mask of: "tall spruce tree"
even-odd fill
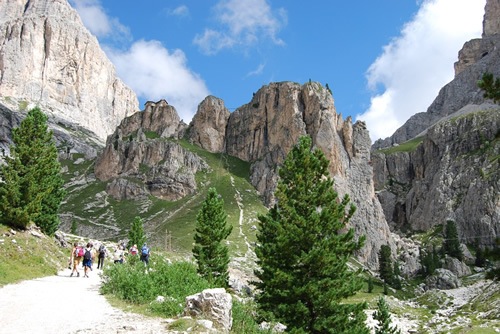
[[[143,222],[141,218],[137,216],[135,217],[128,235],[129,239],[129,244],[128,246],[130,247],[134,245],[138,245],[138,247],[141,247],[146,241],[146,236],[144,232]]]
[[[378,254],[379,264],[379,270],[380,278],[386,283],[390,285],[392,285],[394,273],[393,275],[393,267],[391,257],[391,250],[389,246],[387,245],[382,245],[380,249]]]
[[[232,226],[227,224],[226,220],[227,216],[224,210],[224,201],[218,194],[215,188],[210,188],[201,209],[197,215],[196,228],[194,238],[195,244],[193,248],[193,254],[197,262],[198,268],[198,273],[217,286],[228,287],[228,269],[229,259],[228,248],[223,242],[230,234],[232,230]]]
[[[333,181],[328,172],[329,162],[319,148],[312,150],[312,141],[310,137],[301,137],[298,144],[290,151],[279,171],[279,178],[275,195],[277,203],[266,215],[259,216],[259,227],[256,250],[259,268],[255,273],[259,280],[255,283],[259,291],[256,298],[261,316],[284,323],[292,333],[369,333],[364,322],[366,317],[363,311],[366,307],[366,303],[350,304],[344,302],[346,298],[355,294],[363,286],[363,281],[358,272],[349,270],[347,263],[351,256],[362,247],[364,236],[356,240],[353,229],[346,229],[346,225],[356,209],[347,195],[340,199],[333,187]]]
[[[3,181],[0,185],[0,211],[2,212],[1,221],[5,224],[25,229],[30,222],[34,222],[45,233],[52,236],[58,228],[59,222],[57,214],[62,200],[64,196],[63,179],[60,173],[61,168],[52,132],[48,130],[47,121],[47,116],[43,114],[39,108],[34,108],[28,112],[27,116],[18,127],[12,130],[12,136],[13,144],[10,148],[10,157],[4,154],[5,164],[0,167],[0,177]]]
[[[452,220],[448,220],[446,224],[445,233],[444,237],[445,237],[443,248],[444,253],[452,257],[462,260],[463,258],[463,253],[460,244],[456,223]]]
[[[484,73],[481,80],[478,81],[477,84],[480,89],[484,90],[483,97],[485,98],[492,99],[496,103],[500,103],[500,78],[494,78],[492,73]]]

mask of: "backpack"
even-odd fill
[[[149,248],[145,246],[144,245],[141,249],[141,253],[144,257],[145,256],[149,255]]]
[[[81,247],[77,247],[75,250],[75,255],[76,257],[80,257],[84,256],[84,249]]]
[[[104,244],[103,246],[102,244],[99,248],[99,253],[100,257],[104,257],[106,252]]]
[[[92,256],[91,251],[90,249],[85,249],[84,258],[84,260],[91,260]]]

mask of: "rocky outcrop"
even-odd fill
[[[108,138],[105,149],[96,161],[94,171],[97,178],[102,181],[112,181],[107,188],[107,193],[118,199],[131,198],[139,199],[147,195],[152,195],[162,199],[173,201],[194,193],[197,189],[195,177],[196,172],[208,169],[208,165],[198,156],[186,150],[176,143],[166,138],[177,138],[178,134],[182,133],[185,126],[180,120],[174,108],[161,101],[154,106],[124,119],[113,135]]]
[[[61,119],[83,127],[95,133],[103,142],[124,117],[138,110],[137,96],[117,78],[114,67],[100,48],[96,38],[89,33],[83,25],[76,11],[72,9],[66,0],[42,0],[20,1],[0,1],[0,102],[14,110],[25,110],[37,104],[45,113],[54,115]]]
[[[187,134],[187,138],[194,144],[212,153],[221,153],[225,151],[225,140],[226,128],[230,113],[228,109],[224,106],[224,101],[213,96],[208,96],[199,104],[197,113],[194,116]]]
[[[204,290],[200,293],[186,297],[186,301],[185,305],[184,314],[193,317],[201,317],[213,321],[217,329],[224,333],[228,333],[232,327],[232,296],[222,288],[216,288],[214,289],[208,289]]]
[[[322,150],[330,161],[330,171],[336,182],[335,187],[341,196],[348,193],[358,210],[350,221],[358,235],[367,235],[367,243],[359,255],[361,260],[375,268],[378,262],[377,253],[382,244],[392,244],[391,236],[380,205],[373,190],[373,172],[370,163],[370,140],[364,122],[358,122],[353,125],[350,117],[345,120],[336,112],[331,94],[318,83],[310,82],[303,85],[290,82],[279,82],[265,86],[255,93],[251,102],[235,110],[229,117],[226,134],[226,153],[251,163],[251,182],[263,196],[265,201],[269,206],[273,201],[273,194],[277,179],[276,169],[284,160],[287,154],[298,141],[299,137],[307,134],[312,137],[314,145]]]
[[[458,288],[462,285],[460,281],[457,276],[447,269],[439,268],[430,276],[426,277],[426,282],[425,289],[427,290],[436,289],[445,290]]]
[[[499,11],[500,5],[498,0],[487,0],[483,24],[483,37],[466,42],[458,55],[458,60],[455,64],[455,78],[441,89],[437,97],[425,112],[414,115],[389,138],[377,140],[373,145],[373,150],[389,147],[419,136],[428,128],[443,118],[456,112],[468,104],[480,104],[487,102],[483,96],[483,92],[478,88],[477,83],[485,72],[491,73],[496,77],[500,77],[500,40],[500,28]]]
[[[385,154],[381,153],[372,155],[372,161],[381,175],[375,179],[375,185],[386,216],[391,225],[401,230],[414,231],[425,231],[450,219],[455,221],[462,242],[469,244],[478,244],[489,247],[495,246],[495,239],[500,236],[500,171],[498,157],[500,153],[500,106],[486,104],[478,106],[467,106],[451,117],[442,121],[429,129],[419,146],[413,151],[404,151]]]

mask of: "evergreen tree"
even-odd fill
[[[457,230],[456,223],[452,220],[448,220],[446,224],[445,237],[443,248],[444,253],[452,257],[462,260],[463,258],[463,253],[461,248]]]
[[[195,244],[193,250],[193,254],[197,262],[199,274],[207,279],[213,284],[224,287],[228,286],[228,269],[229,259],[228,248],[223,242],[230,234],[233,226],[227,225],[226,219],[227,217],[223,207],[224,203],[223,199],[218,195],[215,188],[210,188],[201,209],[197,215],[196,230],[194,237]]]
[[[479,80],[477,84],[480,89],[484,90],[484,95],[483,93],[484,98],[491,99],[496,103],[500,102],[500,78],[496,78],[495,80],[492,73],[484,73],[481,80]]]
[[[298,144],[290,151],[279,171],[279,178],[275,195],[277,203],[267,214],[259,216],[258,243],[256,247],[257,261],[260,268],[254,272],[260,280],[255,283],[259,291],[256,297],[260,313],[264,318],[277,320],[285,324],[292,333],[369,333],[364,322],[366,317],[363,311],[366,307],[366,303],[346,304],[345,299],[353,295],[362,288],[363,282],[359,271],[350,271],[347,264],[351,256],[362,247],[364,236],[356,240],[353,229],[345,229],[355,210],[347,195],[340,199],[333,187],[333,181],[328,172],[329,162],[319,148],[312,150],[312,142],[310,137],[301,137]]]
[[[377,304],[377,310],[373,314],[373,318],[379,322],[375,329],[375,334],[401,334],[400,330],[395,327],[391,326],[391,317],[387,303],[383,297],[379,297]]]
[[[386,283],[390,285],[392,284],[393,278],[393,267],[391,257],[391,250],[389,246],[387,245],[382,245],[379,251],[378,257],[379,259],[379,270],[380,278]]]
[[[42,113],[39,108],[34,108],[28,112],[27,116],[18,127],[12,130],[12,136],[13,144],[10,148],[10,157],[4,154],[5,164],[0,167],[0,177],[3,181],[0,185],[0,210],[2,214],[1,221],[5,224],[24,229],[32,221],[45,233],[52,236],[58,228],[59,222],[57,214],[62,200],[64,196],[63,179],[60,173],[61,166],[58,160],[58,155],[52,132],[48,130],[47,121],[47,116]]]
[[[134,245],[138,245],[138,247],[141,247],[147,240],[144,232],[143,223],[142,219],[140,217],[136,216],[129,231],[128,238],[129,236],[129,242],[128,246],[129,248],[133,246]]]

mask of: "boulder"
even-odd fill
[[[450,270],[450,271],[458,277],[462,277],[464,276],[471,275],[472,274],[471,270],[467,264],[457,259],[452,257],[446,256],[444,260],[443,268]]]
[[[460,287],[461,283],[457,276],[454,273],[447,269],[439,268],[431,275],[427,277],[426,281],[425,290],[438,289],[443,290],[454,289]]]
[[[186,301],[185,305],[184,314],[193,317],[200,317],[213,322],[218,329],[224,332],[230,332],[232,325],[232,296],[222,288],[216,288],[214,289],[207,289],[197,294],[186,297]]]

